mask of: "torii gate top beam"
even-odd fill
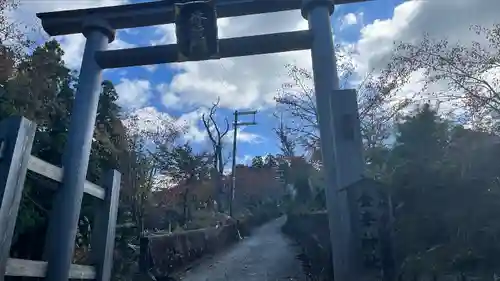
[[[42,13],[38,13],[37,17],[41,19],[44,30],[51,36],[81,33],[84,21],[89,17],[97,17],[103,19],[114,29],[120,29],[149,26],[174,23],[174,4],[177,0],[164,0],[161,1],[105,7],[64,11]],[[302,6],[302,0],[217,0],[217,5],[216,7],[219,18],[240,16],[300,9]],[[335,4],[343,4],[357,2],[363,2],[369,0],[334,0]]]

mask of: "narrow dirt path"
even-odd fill
[[[255,230],[251,236],[246,238],[226,251],[205,260],[195,267],[185,273],[180,280],[187,281],[282,281],[286,280],[293,281],[301,281],[305,280],[299,261],[295,257],[295,252],[291,243],[281,232],[280,228],[286,219],[282,217],[267,224]]]

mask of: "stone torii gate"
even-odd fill
[[[345,4],[367,0],[217,0],[216,9],[219,18],[301,9],[302,15],[309,23],[310,30],[225,39],[219,41],[219,57],[233,57],[311,49],[315,89],[320,128],[321,148],[328,186],[326,193],[336,281],[358,281],[354,273],[359,265],[355,260],[355,243],[352,238],[346,187],[361,179],[363,166],[356,97],[356,92],[339,90],[339,85],[330,18],[336,4]],[[41,19],[44,30],[51,36],[83,33],[87,38],[69,131],[69,138],[65,153],[63,184],[57,192],[50,224],[46,251],[48,260],[47,277],[49,281],[64,281],[68,280],[85,180],[88,164],[102,79],[102,69],[178,62],[177,45],[152,46],[118,50],[106,50],[108,45],[115,39],[115,29],[121,29],[174,23],[175,15],[174,3],[187,1],[166,0],[146,3],[58,12],[40,13],[36,15]]]

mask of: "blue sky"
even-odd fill
[[[395,5],[399,2],[388,0],[374,2],[360,3],[338,6],[332,20],[332,26],[336,35],[336,42],[354,43],[358,41],[360,36],[360,31],[366,22],[371,22],[377,19],[386,19],[392,17]],[[271,115],[276,109],[272,106],[268,106],[261,109],[255,118],[259,125],[246,127],[243,132],[260,136],[258,140],[250,142],[239,140],[237,156],[241,162],[244,158],[247,162],[252,156],[278,153],[278,144],[272,129],[277,125],[277,119]],[[169,84],[174,76],[179,73],[179,70],[168,66],[159,67],[153,72],[142,67],[136,67],[126,68],[115,71],[110,71],[105,74],[105,79],[112,80],[115,84],[119,84],[122,79],[138,79],[136,78],[148,79],[152,85]],[[153,40],[159,40],[163,34],[155,33],[155,27],[149,27],[147,28],[140,28],[140,32],[120,32],[120,39],[126,42],[142,46],[147,46]],[[153,94],[148,101],[147,106],[153,107],[160,112],[165,112],[174,117],[179,117],[184,113],[192,111],[196,109],[197,105],[193,105],[181,108],[174,108],[166,106],[163,102],[160,94]],[[231,121],[233,117],[233,109],[227,108],[221,108],[218,112],[218,118],[221,122],[224,117]],[[355,15],[356,22],[345,23],[347,17]],[[204,147],[204,143],[194,143],[194,145],[200,149]],[[252,119],[249,115],[241,119]],[[198,122],[198,126],[202,126],[202,122]],[[228,139],[233,139],[231,134]],[[295,13],[301,13],[298,11],[292,11]],[[254,108],[242,108],[250,110]],[[224,68],[223,63],[220,68]],[[231,148],[228,144],[227,149]],[[282,72],[285,73],[284,67]]]
[[[231,122],[233,110],[259,110],[256,120],[259,125],[246,127],[239,133],[238,146],[238,162],[248,161],[253,156],[278,152],[277,141],[271,130],[279,123],[272,115],[276,110],[273,98],[282,84],[290,81],[284,66],[290,63],[307,69],[311,68],[310,51],[301,51],[268,55],[166,65],[159,65],[155,67],[136,67],[105,71],[104,78],[114,81],[120,97],[119,101],[123,108],[138,115],[141,119],[154,121],[166,119],[188,125],[189,129],[185,136],[197,149],[209,148],[200,119],[201,115],[220,97],[219,122],[227,117]],[[415,42],[423,37],[425,33],[438,38],[447,38],[451,41],[471,41],[473,36],[468,27],[473,24],[488,26],[499,21],[497,13],[500,8],[500,0],[445,0],[435,1],[407,0],[375,0],[367,2],[337,6],[332,21],[335,43],[340,44],[339,53],[346,55],[355,66],[352,87],[357,85],[356,79],[384,68],[393,52],[394,42],[408,41]],[[307,25],[298,10],[264,15],[224,19],[218,20],[220,37],[225,38],[306,29]],[[127,4],[137,0],[23,0],[19,11],[14,14],[14,19],[39,25],[34,15],[38,12]],[[171,24],[144,28],[121,30],[117,33],[117,39],[111,44],[110,49],[117,49],[158,44],[170,44],[175,42],[174,28]],[[57,37],[66,53],[64,59],[69,68],[79,69],[85,40],[81,34]],[[409,95],[419,89],[419,76],[415,75],[398,95]],[[232,141],[232,136],[228,136],[227,142]]]

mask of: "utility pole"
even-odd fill
[[[236,161],[237,136],[237,130],[239,126],[256,125],[255,118],[257,111],[239,111],[235,110],[234,115],[234,121],[233,126],[234,130],[233,139],[233,145],[232,156],[233,154],[232,163],[232,175],[229,204],[229,215],[232,216],[233,214],[233,207],[234,193],[236,181],[235,173]],[[239,123],[238,117],[245,115],[253,115],[253,122],[243,122]]]

